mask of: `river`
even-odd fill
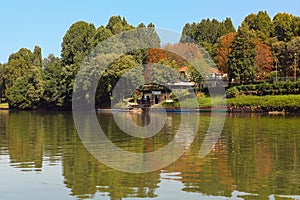
[[[0,111],[0,200],[7,200],[94,199],[201,199],[300,199],[300,116],[291,114],[272,116],[264,114],[226,114],[224,126],[221,134],[213,145],[211,151],[203,158],[198,155],[207,132],[210,120],[210,113],[189,113],[190,119],[196,119],[200,116],[199,128],[193,137],[186,131],[186,140],[192,142],[183,155],[166,167],[148,173],[131,173],[117,170],[106,165],[84,146],[81,138],[76,130],[71,112],[28,112]],[[137,138],[128,135],[119,129],[111,113],[97,113],[98,120],[106,135],[115,145],[127,151],[138,152],[153,152],[168,144],[177,134],[182,117],[179,113],[171,113],[167,114],[168,121],[157,135],[149,138]],[[133,121],[142,126],[147,123],[148,118],[139,113],[135,113],[130,115]]]

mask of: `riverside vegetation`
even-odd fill
[[[184,66],[187,67],[187,73],[190,80],[200,85],[204,78],[185,60],[169,52],[167,48],[176,48],[196,54],[205,60],[201,65],[218,68],[222,74],[228,74],[229,82],[235,85],[227,89],[226,94],[228,98],[227,102],[230,107],[239,106],[254,106],[269,110],[284,110],[299,111],[299,82],[276,82],[281,77],[290,78],[295,81],[299,73],[300,57],[300,17],[285,13],[278,13],[271,19],[267,12],[261,11],[256,14],[248,14],[236,31],[230,18],[220,22],[215,19],[204,19],[197,23],[189,23],[185,24],[182,31],[181,44],[161,46],[160,41],[155,29],[141,34],[152,39],[153,45],[159,47],[134,51],[115,60],[103,75],[99,82],[96,97],[96,107],[103,107],[110,104],[112,97],[112,90],[120,78],[126,71],[142,64],[144,68],[142,73],[146,81],[153,63],[160,63],[171,67],[176,70]],[[61,46],[61,57],[56,57],[51,54],[47,58],[42,58],[42,49],[37,45],[33,51],[23,48],[9,56],[7,63],[0,64],[0,72],[3,78],[0,82],[1,102],[8,102],[10,108],[23,110],[30,109],[43,109],[66,110],[71,109],[71,100],[75,76],[85,57],[103,41],[112,36],[128,30],[139,28],[155,28],[154,24],[150,23],[146,26],[142,23],[136,26],[129,24],[124,17],[112,16],[108,21],[107,25],[96,28],[93,24],[82,21],[75,22],[67,31],[63,38]],[[207,97],[200,97],[199,102],[200,107],[209,106],[211,100]],[[194,42],[204,47],[205,52],[200,50]],[[271,79],[274,83],[266,83]],[[210,56],[212,59],[204,59]]]

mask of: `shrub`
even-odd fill
[[[226,90],[226,97],[229,98],[237,97],[239,94],[239,89],[238,91],[237,87],[232,87]]]

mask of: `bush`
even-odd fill
[[[226,97],[229,98],[237,97],[239,94],[239,89],[238,91],[237,87],[232,87],[226,90]]]

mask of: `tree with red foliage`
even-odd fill
[[[231,32],[233,33],[230,33],[221,37],[219,41],[219,44],[216,50],[216,54],[217,54],[215,58],[218,68],[221,72],[225,74],[225,73],[228,74],[228,56],[232,50],[231,45],[237,33],[235,32]]]
[[[257,73],[257,80],[265,80],[265,79],[267,76],[272,70],[274,61],[273,56],[271,49],[271,47],[266,44],[263,43],[259,40],[257,40],[256,45],[256,52],[255,63],[259,68],[259,69]]]

